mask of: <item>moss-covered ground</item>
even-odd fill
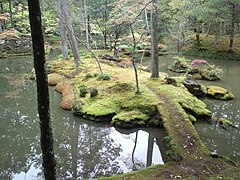
[[[71,79],[71,84],[74,88],[74,98],[71,108],[76,115],[80,115],[93,121],[107,121],[118,127],[130,128],[138,126],[163,126],[167,133],[166,143],[168,143],[169,150],[166,152],[169,160],[165,165],[159,165],[148,168],[144,170],[125,174],[108,178],[104,177],[99,179],[234,179],[239,177],[240,173],[240,169],[234,163],[230,163],[222,158],[212,158],[209,151],[201,141],[191,121],[210,118],[211,114],[204,103],[188,92],[186,88],[180,83],[175,86],[166,84],[165,79],[165,74],[160,74],[160,78],[150,80],[150,74],[146,72],[138,72],[140,87],[140,94],[135,94],[135,78],[133,68],[123,68],[119,67],[113,62],[103,62],[101,59],[101,64],[104,74],[101,76],[96,61],[88,55],[83,60],[79,68],[75,68],[71,60],[67,61],[57,60],[48,65],[49,73],[57,73]],[[92,96],[93,88],[95,93]]]
[[[193,34],[192,36],[188,37],[188,41],[186,45],[182,48],[182,54],[192,56],[204,58],[209,59],[218,59],[235,60],[239,61],[240,57],[240,41],[237,34],[236,37],[235,35],[233,46],[233,51],[229,52],[229,36],[227,35],[223,35],[219,36],[216,44],[214,44],[214,39],[215,39],[214,35],[210,35],[202,33],[201,35],[200,33],[200,39],[201,45],[200,47],[196,46],[195,35]]]

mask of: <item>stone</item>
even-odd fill
[[[204,88],[202,86],[197,80],[192,77],[192,76],[189,75],[184,79],[183,84],[188,90],[190,93],[197,97],[203,97],[205,94]]]
[[[207,89],[207,95],[213,98],[223,100],[228,100],[233,99],[236,97],[233,94],[226,89],[222,87],[216,86],[208,86]]]
[[[48,77],[48,84],[51,86],[55,86],[63,80],[64,80],[64,77],[63,76],[56,73],[51,73],[53,74],[49,74]]]

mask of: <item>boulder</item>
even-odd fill
[[[195,79],[191,76],[189,75],[184,79],[183,84],[188,90],[190,93],[197,97],[201,97],[205,95],[206,93],[204,89],[200,83]]]
[[[233,94],[226,89],[218,86],[208,86],[207,89],[207,95],[211,97],[216,99],[227,100],[233,99],[236,97]]]
[[[66,110],[71,110],[72,108],[72,103],[74,100],[75,99],[74,94],[70,94],[66,96],[63,96],[62,100],[60,104],[61,108],[65,109]]]
[[[48,77],[48,84],[52,86],[54,86],[61,82],[63,79],[64,81],[64,77],[63,76],[56,73],[51,73],[53,74],[49,74]]]

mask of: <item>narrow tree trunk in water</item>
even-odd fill
[[[159,76],[159,69],[158,52],[158,38],[157,34],[158,30],[157,19],[157,6],[154,2],[154,0],[152,2],[153,6],[151,18],[151,71],[151,78],[158,78]]]
[[[37,91],[38,109],[40,122],[41,138],[41,145],[43,162],[44,174],[46,180],[56,180],[56,175],[55,169],[56,163],[54,158],[53,145],[53,140],[52,131],[50,123],[49,102],[49,96],[47,79],[47,75],[45,69],[45,59],[44,42],[41,21],[41,14],[40,9],[39,0],[28,0],[29,11],[29,15],[31,30],[32,40],[33,44],[34,64],[35,71],[36,73]]]

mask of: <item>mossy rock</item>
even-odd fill
[[[76,108],[74,108],[76,112],[77,110],[79,115],[84,115],[89,118],[89,117],[93,117],[97,118],[95,120],[99,119],[101,117],[107,117],[111,118],[119,112],[119,107],[113,102],[111,98],[106,97],[105,99],[88,100],[78,111]],[[112,120],[110,119],[106,119],[106,121]],[[93,99],[95,98],[90,98]]]
[[[114,125],[120,127],[128,128],[132,128],[138,126],[144,126],[148,123],[146,122],[149,118],[149,116],[145,114],[140,111],[136,110],[132,110],[134,111],[125,111],[121,112],[118,114],[114,116],[111,122]]]
[[[53,74],[48,74],[48,84],[52,86],[54,86],[58,84],[59,83],[64,80],[64,77],[56,73],[51,73]]]
[[[226,89],[218,86],[208,86],[207,89],[207,95],[213,98],[223,100],[228,100],[233,99],[236,97],[233,94]]]
[[[234,124],[232,122],[225,118],[219,118],[219,123],[224,125],[225,126],[231,126]]]

